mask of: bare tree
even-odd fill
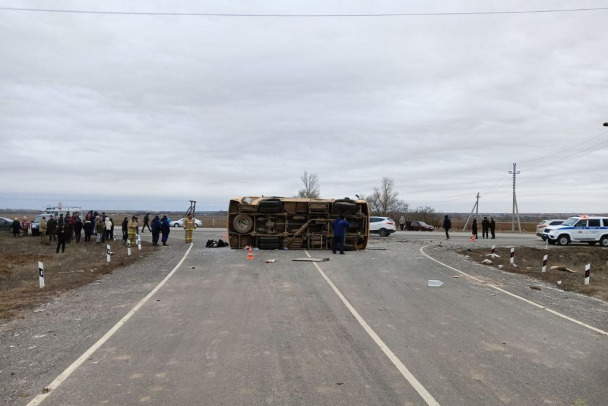
[[[398,193],[394,189],[394,183],[392,179],[387,177],[382,178],[382,183],[380,187],[374,187],[374,191],[371,195],[366,197],[371,209],[373,215],[385,216],[390,213],[403,212],[407,212],[408,204],[398,198]]]
[[[304,185],[304,188],[298,191],[298,197],[305,198],[320,198],[320,188],[318,178],[316,173],[309,174],[306,170],[301,178]]]

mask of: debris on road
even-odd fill
[[[531,289],[540,291],[543,289],[540,287],[535,285],[531,285],[530,288]]]
[[[550,270],[555,270],[567,272],[572,273],[576,273],[576,271],[568,268],[564,266],[552,266],[551,265]]]
[[[483,264],[490,265],[494,263],[492,261],[488,259],[485,259],[482,262]]]
[[[324,262],[329,261],[329,258],[296,258],[291,261],[311,262]]]
[[[443,284],[444,283],[439,280],[428,280],[428,286],[431,287],[439,287],[443,285]]]
[[[268,259],[263,262],[267,263],[273,263],[277,260],[273,259]]]

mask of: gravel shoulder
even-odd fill
[[[176,243],[129,266],[117,269],[94,282],[56,296],[52,301],[43,304],[17,318],[0,325],[0,341],[3,349],[0,364],[0,405],[25,405],[58,375],[73,362],[131,310],[133,306],[143,298],[175,267],[190,245]]]

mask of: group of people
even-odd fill
[[[481,222],[482,226],[482,235],[483,239],[490,238],[489,235],[491,232],[491,239],[495,239],[495,233],[496,225],[495,221],[492,216],[489,221],[487,217],[484,217],[484,220]],[[445,215],[443,223],[443,227],[445,231],[446,238],[450,240],[449,231],[451,228],[451,221],[447,215]],[[472,236],[476,239],[478,239],[478,226],[477,219],[473,219],[472,226]]]
[[[487,217],[484,217],[484,219],[481,223],[482,227],[482,239],[490,238],[488,233],[490,232],[492,236],[491,239],[495,239],[495,232],[496,224],[493,218],[489,221]],[[472,228],[472,235],[476,238],[474,239],[478,239],[478,228],[477,219],[473,219]]]
[[[104,212],[100,213],[91,210],[82,219],[79,213],[72,213],[61,214],[56,218],[50,214],[48,219],[44,215],[40,220],[39,224],[40,238],[41,243],[48,244],[57,241],[56,253],[65,252],[65,245],[74,239],[75,243],[79,243],[83,232],[85,242],[91,242],[91,236],[96,236],[96,243],[100,244],[106,241],[115,240],[114,227],[114,220]],[[144,226],[141,231],[147,226],[151,232],[153,245],[158,245],[159,238],[164,246],[168,246],[167,242],[171,227],[171,218],[165,215],[161,219],[158,215],[153,218],[152,223],[148,225],[149,212],[144,218]],[[126,216],[122,223],[122,243],[126,245],[128,240],[131,245],[136,245],[139,232],[138,216],[132,216],[131,221]],[[21,223],[16,217],[11,226],[14,237],[27,234],[30,224],[25,215]],[[185,243],[192,243],[193,230],[197,227],[191,213],[182,223],[185,230]]]

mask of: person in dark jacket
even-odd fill
[[[163,247],[164,246],[168,246],[167,242],[170,231],[170,222],[166,215],[164,215],[161,221],[160,231],[161,231],[162,235],[162,239],[161,239]]]
[[[475,219],[473,219],[472,228],[472,235],[476,238],[474,239],[478,239],[478,229],[477,220]]]
[[[56,252],[58,255],[59,251],[60,246],[62,249],[62,253],[66,252],[65,251],[66,235],[66,221],[62,221],[58,223],[57,228],[56,234],[57,236],[57,245]]]
[[[484,239],[489,237],[488,233],[489,231],[490,223],[487,218],[485,216],[482,222],[482,238],[484,238]]]
[[[12,232],[14,237],[19,237],[20,234],[21,224],[16,216],[11,225],[11,230]]]
[[[84,241],[86,242],[90,242],[91,240],[91,235],[93,234],[94,228],[92,221],[87,219],[84,224],[83,226],[85,237]]]
[[[340,254],[344,255],[344,243],[346,231],[350,224],[345,218],[344,214],[340,214],[339,218],[335,219],[332,226],[333,230],[333,241],[332,250],[335,255],[338,249]]]
[[[446,237],[446,239],[450,239],[449,232],[449,231],[451,227],[451,221],[448,216],[449,215],[445,215],[443,223],[443,227],[445,231]]]
[[[83,224],[82,221],[78,215],[75,219],[74,224],[75,243],[79,243],[80,242],[81,234],[83,228]]]
[[[47,231],[49,238],[49,242],[54,241],[56,240],[56,236],[57,220],[52,216],[54,215],[50,215],[50,217],[47,223]]]
[[[146,225],[148,227],[149,231],[151,231],[149,221],[150,213],[148,213],[144,216],[143,220],[143,224],[141,232],[143,233],[145,229]]]
[[[125,245],[128,238],[128,226],[129,220],[128,222],[128,217],[124,217],[121,227],[122,227],[122,241],[123,245]]]
[[[490,222],[490,226],[491,238],[494,239],[495,239],[495,231],[496,225],[495,221],[492,216]]]
[[[154,246],[156,246],[158,242],[161,229],[161,222],[159,216],[155,216],[151,223],[152,242]]]

